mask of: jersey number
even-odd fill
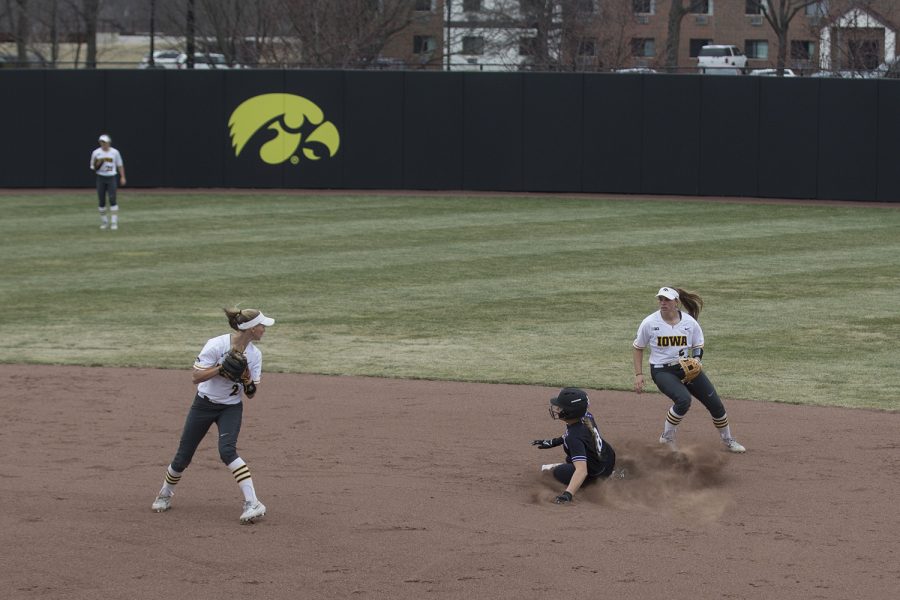
[[[238,395],[239,391],[239,384],[235,383],[234,384],[230,393],[229,396],[234,396]]]
[[[597,428],[593,428],[593,435],[598,456],[600,456],[602,452],[602,439]]]

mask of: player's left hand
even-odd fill
[[[555,504],[566,504],[572,502],[573,497],[571,493],[567,491],[565,491],[554,499]]]
[[[554,447],[552,439],[542,439],[544,440],[538,439],[540,440],[535,440],[530,443],[540,449],[549,449]]]

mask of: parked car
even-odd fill
[[[698,68],[701,73],[712,74],[722,74],[735,75],[743,73],[746,67],[747,58],[741,49],[733,45],[706,45],[701,48],[698,57]]]
[[[20,62],[17,53],[6,53],[0,54],[0,68],[44,68],[50,66],[50,64],[41,53],[31,50],[27,50],[24,64]]]
[[[876,70],[878,72],[878,76],[883,78],[900,79],[900,56],[895,57],[887,60],[879,66]]]
[[[768,68],[764,69],[757,69],[751,70],[749,74],[753,76],[769,76],[773,77],[778,75],[778,70],[774,68]],[[786,68],[783,71],[783,77],[795,77],[796,75],[792,69]]]
[[[142,59],[138,67],[140,69],[156,68],[173,69],[177,69],[177,60],[181,53],[176,50],[160,50],[153,52],[153,66],[150,65],[150,55],[148,54]]]
[[[613,72],[618,73],[646,74],[653,74],[658,72],[652,68],[644,67],[635,67],[633,68],[625,68],[617,69]]]
[[[868,79],[877,78],[882,76],[878,70],[871,71],[861,70],[857,71],[853,70],[846,70],[836,71],[822,70],[811,74],[810,77],[819,78],[831,78],[854,79]]]
[[[215,53],[210,53],[194,52],[194,69],[227,69],[231,68],[228,64],[223,54]],[[182,69],[187,69],[187,54],[182,53],[176,58],[177,68]]]

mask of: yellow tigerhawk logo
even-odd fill
[[[230,116],[229,125],[235,156],[239,155],[251,138],[264,128],[275,132],[277,136],[262,145],[258,154],[264,162],[274,165],[290,160],[293,165],[299,163],[301,157],[296,154],[299,148],[308,160],[320,160],[327,150],[328,157],[332,157],[337,153],[340,142],[339,132],[333,123],[326,121],[322,110],[308,99],[293,94],[271,93],[253,97],[240,104]]]

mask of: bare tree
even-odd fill
[[[86,50],[85,67],[91,69],[95,69],[97,65],[97,39],[98,21],[100,9],[100,0],[82,0],[82,6],[81,15],[83,20],[86,46]]]
[[[821,4],[820,0],[748,0],[752,5],[761,12],[776,35],[778,45],[776,62],[777,76],[783,76],[787,58],[787,53],[789,46],[788,34],[791,23],[796,15],[807,6]]]
[[[403,30],[412,22],[414,3],[407,0],[342,0],[338,2],[331,0],[277,0],[274,4],[282,19],[283,33],[278,40],[282,60],[298,60],[306,64],[341,67],[362,66],[369,64],[378,57],[391,36]]]
[[[27,53],[31,29],[29,21],[28,6],[27,0],[16,0],[14,12],[15,16],[15,23],[17,58],[20,67],[28,67],[28,55]]]
[[[670,5],[667,24],[667,34],[665,46],[665,68],[672,72],[677,72],[678,66],[681,26],[684,17],[691,10],[691,3],[685,5],[684,0],[671,0]]]
[[[635,30],[635,23],[632,4],[628,1],[601,2],[595,4],[589,0],[561,0],[562,21],[559,33],[560,44],[559,63],[568,70],[583,70],[616,69],[626,66],[631,58],[631,39]]]

